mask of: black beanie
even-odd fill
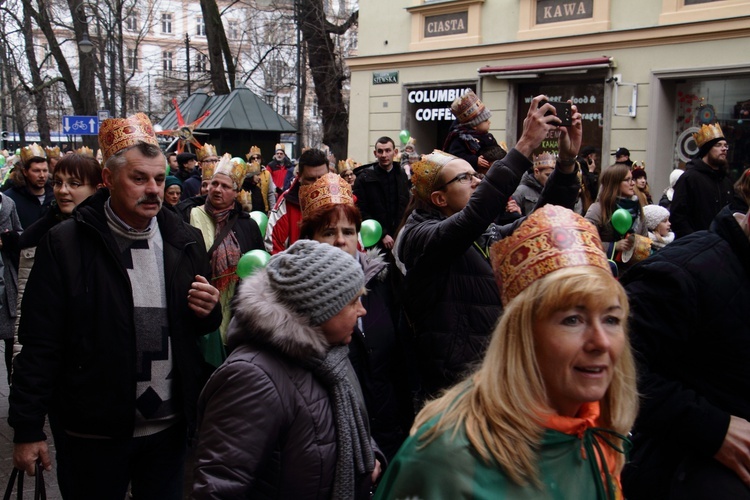
[[[711,148],[721,140],[727,140],[723,137],[718,137],[708,141],[701,146],[700,147],[697,154],[696,154],[695,158],[701,159],[707,155]]]

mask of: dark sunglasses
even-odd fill
[[[441,186],[435,189],[437,191],[445,189],[449,185],[455,182],[458,182],[463,184],[472,182],[471,181],[473,177],[481,181],[484,177],[484,175],[479,173],[473,172],[463,172]]]

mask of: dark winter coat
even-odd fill
[[[411,184],[406,174],[398,162],[393,162],[392,171],[387,175],[396,175],[397,206],[388,206],[387,199],[387,179],[378,163],[373,163],[362,167],[358,172],[353,188],[353,192],[357,199],[357,205],[361,213],[363,220],[374,219],[381,224],[383,231],[383,236],[389,235],[395,239],[396,231],[400,223],[409,200]]]
[[[443,149],[444,151],[468,161],[475,170],[479,171],[478,160],[480,151],[486,148],[499,145],[492,134],[480,132],[469,126],[456,124],[451,129],[444,142]]]
[[[504,210],[507,200],[516,188],[523,173],[531,167],[531,162],[513,148],[504,159],[494,163],[463,209],[448,218],[434,210],[416,210],[409,216],[400,236],[399,258],[407,270],[404,282],[404,307],[415,334],[423,388],[427,395],[435,395],[438,390],[454,385],[482,357],[494,326],[502,310],[499,293],[488,258],[486,244],[475,243],[486,231],[495,217]],[[556,170],[549,178],[539,206],[549,202],[573,208],[578,191],[578,179],[576,173],[565,175]]]
[[[324,356],[329,347],[321,330],[279,302],[266,277],[262,276],[251,282],[247,281],[238,289],[235,314],[227,338],[230,355],[211,377],[201,395],[199,405],[199,431],[195,469],[193,499],[232,498],[275,499],[328,499],[331,495],[336,469],[337,446],[332,399],[327,390],[306,366],[306,361]]]
[[[674,187],[674,193],[672,203],[670,207],[670,220],[673,231],[678,239],[695,231],[708,229],[712,221],[718,212],[731,201],[733,193],[733,186],[724,169],[715,170],[699,159],[692,159],[687,165],[685,173],[678,179]]]
[[[516,202],[521,210],[523,215],[529,215],[537,203],[543,188],[541,183],[537,180],[531,172],[528,171],[523,174],[519,185],[513,194],[512,197]]]
[[[747,368],[750,357],[750,324],[747,313],[750,300],[750,241],[733,217],[730,208],[725,208],[720,212],[710,230],[697,232],[677,240],[627,272],[622,279],[630,298],[632,314],[631,339],[638,365],[641,410],[634,431],[631,463],[622,475],[626,498],[666,498],[671,482],[691,474],[691,463],[703,460],[710,461],[723,442],[732,414],[750,421],[750,374]]]
[[[200,195],[202,180],[202,173],[201,168],[195,167],[188,178],[183,181],[181,196],[180,200],[186,200],[192,197]]]
[[[19,334],[23,349],[16,358],[10,401],[9,423],[15,428],[15,442],[33,442],[45,439],[43,428],[46,414],[53,409],[60,418],[61,428],[77,433],[118,438],[132,437],[136,412],[136,358],[132,287],[139,285],[130,281],[120,258],[119,248],[107,224],[103,206],[110,195],[107,189],[102,189],[79,205],[72,218],[55,226],[42,239],[37,248],[35,262],[26,287]],[[220,304],[205,318],[198,318],[187,305],[188,292],[196,275],[210,276],[210,269],[200,233],[182,221],[171,209],[163,208],[156,217],[164,244],[164,270],[174,373],[174,393],[189,427],[194,426],[197,398],[208,372],[197,346],[197,337],[216,329],[221,321]]]
[[[17,186],[7,190],[4,194],[13,200],[16,206],[16,210],[22,226],[25,229],[29,227],[46,213],[54,199],[53,190],[49,184],[45,184],[45,195],[44,202],[40,203],[39,198],[30,192],[26,186]]]

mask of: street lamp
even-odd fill
[[[87,32],[84,32],[82,40],[78,42],[78,46],[80,51],[85,54],[91,53],[94,49],[94,44],[90,40]]]
[[[79,20],[84,24],[84,29],[82,39],[78,43],[79,50],[83,54],[89,54],[94,51],[95,46],[89,38],[88,31],[88,24],[90,15],[86,10],[87,8],[92,10],[94,15],[100,19],[103,18],[101,9],[95,4],[84,2],[75,9]],[[116,74],[115,59],[115,42],[113,38],[107,36],[106,43],[106,52],[109,57],[110,75],[110,116],[116,116],[116,109],[115,88],[116,82],[115,78]]]

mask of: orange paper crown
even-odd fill
[[[340,175],[329,172],[310,185],[300,186],[299,192],[300,206],[302,211],[303,219],[308,217],[315,211],[326,206],[343,204],[348,205],[354,205],[354,200],[351,186]]]
[[[554,271],[567,267],[582,266],[595,266],[610,272],[610,267],[601,245],[601,241],[596,227],[590,222],[568,209],[553,205],[546,205],[531,214],[510,236],[493,244],[490,250],[490,256],[493,269],[501,294],[502,302],[504,306],[535,281]]]
[[[43,148],[36,143],[34,143],[26,147],[21,148],[20,155],[21,162],[25,165],[29,161],[35,158],[41,158],[43,162],[47,157],[45,152]]]
[[[152,124],[148,116],[143,113],[138,113],[126,118],[113,118],[107,119],[101,122],[98,137],[103,156],[103,162],[105,162],[112,156],[125,149],[142,142],[158,146],[159,144],[154,133]]]
[[[414,194],[424,201],[429,202],[431,193],[435,190],[436,182],[440,172],[447,163],[457,158],[454,156],[439,150],[434,150],[432,153],[422,156],[420,160],[410,165],[412,173],[411,183],[413,184],[412,189]]]
[[[708,142],[714,139],[723,139],[724,137],[722,130],[718,123],[710,125],[702,125],[700,130],[692,135],[696,143],[699,148]]]
[[[195,155],[196,153],[196,159],[200,162],[204,160],[209,157],[217,157],[219,156],[217,152],[216,147],[210,144],[206,143],[202,147],[197,149]]]
[[[246,171],[246,163],[245,163],[239,159],[232,158],[229,153],[225,153],[221,158],[214,170],[212,177],[221,174],[228,176],[233,182],[236,190],[242,186]]]
[[[94,154],[93,149],[90,148],[85,146],[83,146],[79,148],[75,151],[80,155],[85,156],[94,157]]]
[[[61,151],[59,146],[54,146],[56,147],[45,147],[44,149],[48,158],[59,158],[61,155]]]
[[[534,155],[533,159],[533,163],[535,168],[554,168],[557,160],[557,156],[553,153],[545,152],[539,155]]]
[[[250,148],[248,155],[247,153],[245,157],[249,160],[254,155],[262,156],[261,155],[261,150],[258,146],[254,145]]]

